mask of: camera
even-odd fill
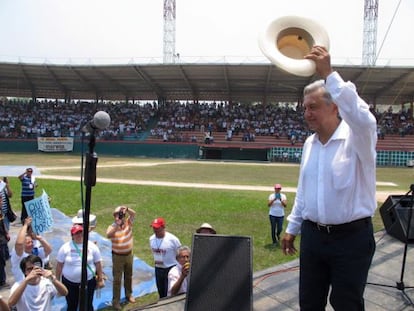
[[[42,268],[42,264],[39,262],[35,262],[34,261],[33,266],[36,267]]]
[[[125,216],[125,214],[121,209],[118,214],[118,218],[121,219],[123,219]]]

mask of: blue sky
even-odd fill
[[[163,0],[0,0],[0,61],[97,64],[102,63],[138,63],[161,62],[163,54]],[[250,62],[265,59],[257,44],[258,34],[265,29],[269,22],[281,16],[296,15],[311,18],[322,24],[328,31],[331,43],[331,52],[334,63],[357,65],[362,64],[363,12],[364,0],[288,0],[176,0],[177,11],[176,28],[176,51],[183,62],[216,62],[227,61]],[[379,8],[377,50],[383,45],[377,64],[414,66],[414,41],[410,35],[414,25],[414,0],[379,0]],[[399,3],[399,8],[392,25],[391,21]]]

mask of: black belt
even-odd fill
[[[168,270],[168,271],[176,265],[172,265],[174,266],[166,267],[159,267],[155,266],[155,269],[164,270]]]
[[[131,251],[127,253],[117,253],[113,251],[112,252],[113,255],[122,256],[126,256],[130,255],[132,251]]]
[[[356,231],[365,227],[370,224],[371,224],[372,220],[371,217],[367,217],[365,218],[364,218],[347,223],[342,224],[330,225],[313,222],[309,220],[304,220],[304,223],[308,224],[312,226],[318,230],[329,234],[333,233],[348,232]]]

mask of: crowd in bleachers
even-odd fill
[[[391,105],[386,112],[380,113],[376,113],[377,120],[378,124],[378,138],[383,139],[387,135],[401,135],[399,136],[411,135],[414,133],[413,128],[413,122],[412,113],[411,109],[403,109],[396,113],[393,112],[393,108]]]
[[[111,121],[110,126],[99,134],[108,139],[123,139],[124,136],[134,136],[147,129],[150,119],[154,117],[157,109],[153,103],[149,103],[142,105],[115,102],[107,103],[93,103],[85,101],[73,101],[69,103],[51,100],[46,101],[18,100],[8,100],[4,98],[0,100],[0,138],[25,138],[50,137],[79,137],[83,126],[92,119],[94,114],[100,110],[106,111],[111,117]]]
[[[106,111],[111,117],[110,127],[98,133],[103,139],[114,140],[120,140],[128,138],[138,139],[142,133],[148,132],[151,137],[166,142],[202,142],[192,133],[197,132],[205,134],[204,143],[215,141],[213,135],[222,135],[228,140],[255,141],[257,136],[272,136],[276,138],[288,138],[293,145],[297,142],[303,142],[310,133],[306,126],[303,115],[303,109],[301,105],[278,104],[267,105],[257,104],[245,104],[222,102],[165,102],[161,104],[154,102],[139,103],[125,102],[104,102],[72,101],[68,103],[52,100],[22,100],[1,98],[0,103],[0,138],[73,137],[79,137],[83,126],[92,119],[95,112],[101,110]],[[378,135],[380,139],[390,134],[409,135],[413,133],[412,113],[410,109],[401,110],[396,114],[391,107],[385,112],[374,111],[378,123]]]
[[[302,141],[308,136],[309,132],[306,128],[301,107],[292,107],[288,105],[265,105],[257,104],[253,105],[233,104],[220,102],[200,103],[191,103],[173,102],[159,107],[158,112],[159,119],[156,126],[151,129],[151,136],[158,137],[166,141],[181,141],[191,138],[183,136],[186,130],[206,133],[205,143],[211,140],[212,133],[219,133],[225,135],[227,140],[238,139],[244,141],[254,141],[257,136],[289,137],[294,144],[297,141]]]

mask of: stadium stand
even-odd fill
[[[10,100],[4,98],[0,100],[0,139],[35,139],[39,137],[58,137],[63,136],[79,138],[82,125],[89,120],[96,111],[101,110],[107,111],[112,119],[109,128],[99,133],[100,139],[108,141],[122,141],[130,143],[163,144],[183,144],[194,145],[209,151],[213,155],[221,158],[224,149],[257,149],[261,158],[273,161],[284,161],[297,162],[300,157],[303,142],[310,133],[306,128],[301,108],[287,105],[255,105],[229,104],[225,102],[194,103],[190,102],[169,102],[159,105],[155,102],[135,103],[115,102],[95,103],[80,101],[64,102],[47,100],[34,102],[30,100]],[[387,111],[374,113],[378,121],[378,136],[377,151],[380,165],[401,165],[413,160],[414,142],[412,115],[410,110],[402,110],[395,113],[390,106]],[[261,150],[269,150],[266,156]],[[233,151],[228,157],[236,156]]]

